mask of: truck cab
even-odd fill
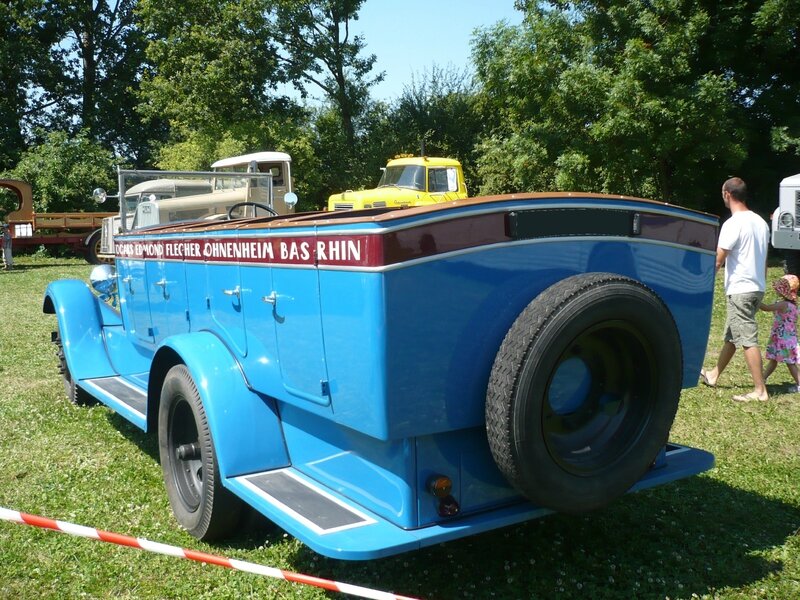
[[[134,185],[126,190],[124,202],[126,208],[125,223],[125,229],[136,228],[138,224],[136,218],[140,213],[138,209],[139,205],[145,202],[155,203],[171,198],[211,193],[212,185],[208,181],[189,179],[179,179],[165,178],[163,179],[147,180]],[[100,251],[108,260],[113,260],[113,236],[123,230],[121,215],[117,214],[103,219]],[[101,190],[95,190],[95,196],[101,202],[105,192]]]
[[[259,210],[255,205],[260,204],[276,214],[293,214],[296,197],[292,192],[291,157],[283,152],[259,152],[219,160],[213,163],[209,172],[119,170],[119,188],[124,200],[120,202],[120,214],[103,222],[101,249],[104,256],[111,258],[114,252],[114,236],[123,231],[188,220],[225,218],[232,207],[243,202],[253,203],[248,210],[255,216]],[[234,176],[250,172],[261,175],[257,178]],[[152,177],[129,187],[131,180]],[[104,190],[96,190],[94,195],[103,196]]]
[[[460,162],[454,159],[422,156],[391,159],[385,168],[376,188],[357,191],[349,190],[339,194],[331,195],[328,202],[328,210],[353,210],[377,208],[404,208],[412,206],[422,206],[467,198],[467,191]]]
[[[260,193],[259,202],[271,202],[274,209],[279,215],[293,214],[294,210],[294,204],[287,204],[285,200],[287,194],[293,193],[293,185],[291,171],[291,156],[281,152],[259,152],[250,154],[228,158],[217,161],[211,165],[212,171],[222,173],[231,173],[247,171],[250,164],[255,163],[257,172],[264,173],[271,173],[271,201],[268,196],[267,185],[263,180],[255,180],[250,183],[259,192],[253,192],[252,200],[256,200],[255,194]],[[213,187],[215,192],[220,192],[243,189],[248,184],[244,181],[219,178],[213,178]]]

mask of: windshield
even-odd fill
[[[263,173],[272,173],[273,182],[273,186],[278,187],[284,185],[283,169],[281,164],[265,163],[258,163],[258,172]],[[244,178],[217,178],[215,181],[215,190],[230,190],[245,187],[247,180]],[[217,172],[223,172],[242,173],[247,171],[247,165],[236,165],[232,166],[213,169]],[[252,182],[252,187],[268,187],[269,185],[266,179],[254,179]]]
[[[394,186],[408,188],[423,191],[425,190],[425,168],[421,166],[409,165],[404,166],[394,166],[386,168],[378,184],[378,187]]]

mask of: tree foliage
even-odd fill
[[[30,117],[36,112],[35,105],[40,101],[41,91],[37,94],[31,93],[35,85],[40,79],[42,67],[49,59],[47,52],[42,50],[51,46],[58,38],[52,22],[46,19],[46,9],[39,0],[25,0],[18,2],[0,3],[0,24],[3,34],[0,38],[0,87],[3,91],[0,98],[0,170],[12,168],[27,145],[26,134],[30,133]]]
[[[546,2],[519,0],[516,5],[525,12],[525,21],[520,28],[501,27],[484,33],[476,39],[474,56],[484,91],[482,101],[486,116],[498,111],[506,125],[497,122],[481,146],[481,170],[487,190],[514,184],[639,194],[716,210],[719,181],[734,172],[742,174],[769,207],[781,176],[798,171],[797,151],[800,138],[800,67],[798,60],[800,5],[796,0],[740,0],[725,3],[671,0],[590,0]],[[533,169],[529,161],[501,167],[488,158],[502,153],[504,145],[509,152],[528,148],[536,158]]]
[[[501,116],[492,132],[481,144],[479,170],[485,192],[555,189],[619,193],[656,198],[697,207],[704,206],[708,179],[714,181],[743,162],[745,148],[742,134],[736,129],[735,106],[730,100],[735,89],[730,79],[701,68],[702,45],[710,23],[708,14],[694,4],[665,0],[646,2],[555,2],[550,8],[529,2],[524,24],[517,28],[501,24],[476,38],[474,54],[478,76],[483,85],[483,111]]]
[[[62,66],[64,97],[59,99],[59,107],[74,105],[73,110],[69,111],[78,127],[93,136],[134,155],[143,152],[146,140],[141,137],[141,123],[133,109],[136,100],[132,90],[138,83],[144,63],[142,36],[134,21],[134,0],[82,0],[78,2],[53,2],[50,9],[55,9],[64,34],[61,41],[60,66]]]
[[[383,79],[383,73],[370,75],[376,59],[375,55],[361,55],[366,45],[362,36],[351,36],[350,23],[358,19],[358,11],[364,0],[278,0],[274,29],[280,40],[281,59],[296,87],[305,95],[309,83],[322,90],[329,101],[336,107],[347,147],[353,149],[356,145],[356,120],[366,110],[369,98],[369,88]]]
[[[44,142],[36,147],[25,152],[10,176],[31,183],[33,190],[34,210],[38,212],[59,212],[83,210],[99,210],[92,197],[92,190],[98,186],[113,190],[116,186],[115,178],[116,157],[110,150],[94,140],[85,132],[72,135],[62,131],[57,131],[44,136]]]
[[[127,155],[146,157],[150,141],[134,111],[136,100],[132,90],[136,85],[143,66],[143,39],[134,22],[133,10],[135,0],[65,2],[61,0],[27,0],[12,3],[10,30],[15,37],[26,36],[18,54],[28,62],[18,72],[23,75],[12,89],[25,96],[26,107],[19,124],[31,140],[36,142],[35,132],[61,130],[75,132],[83,130],[90,136]]]
[[[231,146],[232,139],[242,148],[269,142],[264,126],[280,104],[270,92],[284,79],[275,57],[276,51],[269,27],[263,15],[268,6],[263,0],[216,0],[210,1],[186,0],[167,4],[150,0],[139,0],[139,14],[149,42],[145,53],[153,66],[146,71],[140,91],[138,110],[148,122],[166,121],[170,131],[168,143],[161,151],[160,166],[175,166],[175,157],[182,149],[191,149],[182,167],[205,168]]]
[[[459,70],[451,66],[445,67],[434,65],[429,69],[422,69],[415,74],[400,96],[392,105],[392,111],[388,120],[391,126],[387,137],[396,145],[392,154],[403,153],[416,154],[424,150],[427,155],[456,158],[462,163],[469,188],[474,180],[473,155],[474,146],[483,129],[483,123],[476,105],[476,88],[471,74],[465,70]],[[384,154],[388,159],[392,156]]]
[[[122,162],[141,167],[204,169],[221,157],[262,150],[283,150],[292,154],[296,188],[304,208],[322,207],[329,193],[376,184],[380,166],[397,154],[417,154],[423,141],[427,152],[461,159],[471,194],[535,190],[585,190],[644,196],[717,211],[719,181],[735,173],[747,179],[764,213],[772,206],[779,179],[800,169],[800,0],[737,0],[721,3],[704,0],[516,0],[525,20],[517,27],[499,23],[473,35],[473,71],[421,66],[398,98],[380,102],[371,97],[372,86],[382,78],[365,39],[352,33],[364,0],[78,0],[17,0],[0,4],[0,83],[6,92],[0,96],[0,170],[17,165],[33,178],[29,163],[69,170],[65,164],[44,159],[45,150],[62,157],[95,141]],[[44,203],[57,205],[70,195],[62,189],[45,193]],[[86,150],[75,155],[104,166],[107,162]],[[322,98],[306,104],[313,89],[322,91]],[[292,85],[302,93],[299,101],[286,92]],[[92,187],[80,181],[80,195]]]

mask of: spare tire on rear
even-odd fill
[[[666,442],[677,409],[682,383],[682,354],[679,334],[669,309],[653,291],[633,279],[607,272],[576,275],[554,284],[535,298],[516,319],[503,341],[494,361],[487,392],[486,423],[489,442],[495,461],[510,483],[534,503],[560,512],[578,513],[601,508],[627,491],[646,472]]]

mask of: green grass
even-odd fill
[[[56,367],[56,357],[49,339],[55,317],[41,314],[41,299],[47,283],[60,277],[86,279],[91,268],[77,259],[22,257],[15,272],[0,272],[0,503],[2,507],[373,588],[428,598],[800,598],[800,394],[784,394],[792,378],[781,366],[770,381],[771,403],[738,405],[730,397],[750,389],[742,357],[738,353],[716,389],[700,387],[685,391],[671,439],[715,453],[718,466],[704,475],[626,497],[600,513],[581,517],[556,516],[386,559],[356,563],[321,558],[278,529],[259,522],[238,537],[213,547],[196,541],[179,528],[172,517],[162,483],[155,442],[104,407],[80,408],[68,404]],[[325,598],[331,596],[321,590],[0,521],[0,598]],[[706,364],[711,367],[720,345],[724,307],[718,292]],[[760,315],[763,336],[768,332],[770,315]]]

